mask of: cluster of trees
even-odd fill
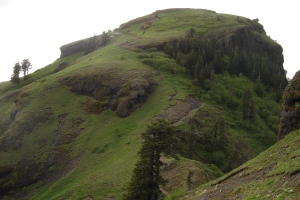
[[[21,65],[18,61],[14,66],[13,69],[13,73],[11,77],[11,81],[16,84],[19,83],[20,79],[20,73],[23,72],[24,81],[25,80],[26,80],[28,76],[29,70],[33,69],[32,68],[32,65],[29,59],[24,59],[21,63]]]
[[[277,67],[268,54],[264,54],[264,55],[249,51],[240,50],[236,47],[230,52],[226,52],[217,38],[212,36],[210,37],[197,34],[194,29],[190,29],[187,33],[185,37],[170,40],[166,45],[165,49],[165,53],[175,60],[180,64],[185,67],[187,73],[191,75],[194,79],[196,84],[201,85],[205,90],[208,87],[205,80],[210,78],[212,74],[222,74],[227,71],[231,75],[238,75],[241,73],[255,81],[259,81],[264,84],[274,88],[283,90],[287,84],[286,73],[281,67]]]
[[[178,134],[178,150],[180,154],[184,157],[195,160],[199,160],[205,163],[210,163],[214,164],[223,171],[227,171],[232,168],[227,161],[230,152],[228,149],[230,144],[229,139],[229,134],[226,130],[226,125],[223,119],[216,120],[211,116],[207,116],[210,122],[203,122],[199,116],[194,116],[196,117],[190,119],[188,122],[191,128],[183,131],[183,134]]]
[[[143,140],[142,145],[138,153],[139,159],[135,166],[130,182],[127,189],[127,193],[123,197],[124,200],[137,200],[141,199],[150,200],[154,200],[161,199],[162,195],[162,192],[159,187],[167,182],[162,177],[160,173],[161,166],[165,165],[160,159],[162,155],[167,156],[171,156],[177,159],[179,154],[185,157],[198,160],[206,160],[207,163],[215,163],[219,166],[226,167],[227,148],[229,143],[227,133],[224,131],[225,125],[224,121],[216,121],[210,130],[205,131],[201,130],[201,134],[197,133],[201,128],[201,123],[197,118],[190,122],[191,130],[187,131],[173,126],[164,120],[159,120],[151,124],[147,127],[146,131],[142,133],[142,138]],[[189,186],[190,179],[191,173],[187,178],[187,185]],[[204,158],[202,154],[204,151],[208,153]]]

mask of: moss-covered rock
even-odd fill
[[[286,136],[289,133],[300,128],[300,71],[298,71],[288,85],[285,90],[283,95],[282,114],[278,137],[279,140]]]
[[[101,68],[92,73],[87,73],[72,75],[64,79],[63,81],[66,85],[70,86],[70,90],[80,95],[85,95],[91,97],[87,99],[82,104],[85,110],[90,113],[100,114],[103,110],[110,109],[117,112],[115,113],[121,117],[126,117],[137,107],[145,102],[148,96],[151,92],[155,83],[153,80],[153,74],[147,71],[141,70],[132,70],[125,72],[119,72],[123,70],[115,68],[107,68],[105,69]]]

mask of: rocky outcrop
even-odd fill
[[[291,132],[300,128],[300,71],[298,71],[288,85],[284,91],[283,98],[282,109],[282,113],[279,131],[278,136],[278,140],[282,139],[283,138],[288,134]]]
[[[89,41],[88,39],[85,39],[81,40],[64,45],[60,47],[61,54],[60,56],[61,58],[69,56],[73,54],[74,54],[85,51],[85,49]]]
[[[249,55],[250,54],[255,54],[261,56],[268,56],[274,67],[274,70],[281,72],[279,73],[284,73],[283,65],[284,59],[282,52],[283,52],[283,48],[275,41],[269,38],[265,37],[266,33],[262,25],[256,22],[249,20],[250,25],[244,26],[229,27],[222,31],[218,30],[214,30],[208,33],[209,37],[215,37],[219,39],[220,44],[223,48],[226,54],[230,54],[235,51],[241,51],[245,52]]]
[[[145,102],[148,96],[151,92],[155,83],[152,78],[152,74],[146,71],[140,70],[132,70],[125,72],[121,74],[118,74],[119,69],[115,68],[107,68],[105,69],[100,69],[95,73],[86,73],[82,75],[73,75],[66,78],[62,81],[67,85],[70,86],[70,90],[80,95],[84,95],[89,96],[94,98],[89,98],[84,102],[82,103],[83,107],[87,112],[99,114],[104,110],[109,109],[114,110],[119,117],[126,117],[137,107]]]

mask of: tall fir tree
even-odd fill
[[[29,70],[30,70],[32,69],[32,65],[29,59],[24,59],[21,64],[21,66],[24,76],[24,80],[27,79],[28,73],[29,75]]]
[[[161,177],[160,172],[160,168],[163,164],[160,157],[163,152],[166,155],[174,155],[174,142],[173,140],[177,129],[165,121],[160,120],[148,126],[146,131],[142,134],[143,142],[142,146],[139,152],[140,159],[136,165],[128,188],[128,193],[124,197],[125,200],[158,200],[162,193],[160,190],[159,185],[165,184],[165,180]]]
[[[14,65],[13,69],[13,73],[11,77],[11,80],[12,82],[17,84],[17,82],[18,84],[20,79],[19,77],[21,69],[21,66],[19,62],[18,62]]]
[[[243,94],[243,105],[242,109],[243,115],[243,120],[248,120],[252,123],[254,123],[255,117],[255,105],[254,101],[252,97],[252,93],[251,93],[250,89],[246,89]]]

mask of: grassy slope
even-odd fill
[[[66,87],[61,85],[59,81],[64,76],[86,68],[91,74],[93,70],[96,74],[99,67],[115,66],[119,67],[121,71],[125,71],[135,69],[143,69],[152,71],[153,69],[141,63],[132,52],[121,49],[113,43],[86,56],[79,58],[75,61],[66,69],[58,73],[40,78],[38,72],[33,73],[30,79],[36,79],[36,81],[21,88],[30,94],[30,103],[22,110],[38,112],[46,107],[50,107],[53,112],[53,116],[48,122],[35,127],[33,131],[29,134],[25,135],[22,148],[13,151],[5,152],[1,152],[1,164],[6,164],[13,163],[25,157],[39,162],[46,161],[49,149],[53,149],[53,144],[55,139],[54,130],[57,130],[58,122],[57,116],[64,113],[68,113],[71,118],[81,117],[85,120],[83,128],[84,132],[79,136],[70,145],[64,145],[65,148],[72,152],[72,156],[76,157],[80,156],[80,163],[76,164],[76,169],[72,172],[60,180],[35,191],[36,185],[27,190],[34,190],[34,195],[31,199],[64,199],[69,197],[73,199],[79,199],[83,197],[87,194],[101,199],[110,194],[119,199],[124,189],[125,185],[130,178],[132,169],[137,158],[136,153],[138,151],[140,143],[140,134],[148,123],[150,119],[169,106],[169,101],[170,95],[174,94],[176,89],[179,93],[178,98],[182,98],[186,96],[187,92],[180,82],[191,82],[185,77],[171,77],[166,73],[162,73],[162,77],[157,77],[157,81],[160,85],[149,98],[146,104],[126,118],[119,118],[113,111],[106,111],[99,115],[89,115],[83,112],[80,108],[80,102],[87,97],[76,95],[68,91]],[[48,74],[60,63],[66,59],[59,59],[51,65],[39,71]],[[16,86],[8,84],[3,90],[8,92],[14,90]],[[8,116],[12,109],[9,107],[4,108],[0,107],[6,110]],[[103,149],[95,152],[95,149]],[[11,105],[11,101],[7,104]]]
[[[158,13],[159,20],[154,20],[152,27],[144,33],[139,27],[144,23],[132,24],[130,28],[125,30],[123,34],[115,35],[109,45],[85,56],[81,54],[59,59],[52,64],[32,74],[30,79],[17,85],[13,85],[9,83],[1,84],[0,92],[3,96],[14,90],[19,89],[30,94],[25,100],[30,103],[22,110],[38,112],[46,108],[51,108],[53,114],[48,121],[35,127],[31,133],[25,135],[22,148],[1,153],[0,164],[15,163],[22,158],[27,157],[38,162],[46,161],[49,151],[54,149],[55,136],[53,132],[58,128],[58,115],[68,113],[68,119],[82,118],[84,122],[81,127],[85,130],[69,144],[65,143],[63,147],[70,153],[69,155],[80,162],[74,162],[73,170],[61,179],[55,182],[47,184],[40,189],[39,183],[26,189],[32,195],[30,199],[80,199],[90,195],[97,199],[108,199],[113,196],[119,200],[128,182],[137,157],[135,157],[140,145],[140,134],[145,128],[150,119],[168,107],[170,95],[178,91],[177,99],[182,99],[189,94],[191,86],[191,80],[184,75],[176,75],[161,71],[161,75],[156,77],[158,85],[145,104],[126,118],[118,118],[113,111],[106,111],[99,115],[87,114],[80,108],[80,104],[86,97],[69,92],[66,86],[62,86],[60,79],[72,73],[80,73],[84,71],[91,73],[97,73],[100,68],[115,66],[124,71],[135,69],[154,70],[141,62],[136,52],[127,50],[129,45],[120,48],[117,44],[126,41],[126,44],[140,45],[160,41],[164,41],[171,37],[176,37],[184,34],[192,26],[199,32],[205,32],[212,28],[221,28],[229,26],[240,26],[244,24],[236,21],[236,16],[217,14],[209,11],[195,10],[186,10],[166,13]],[[70,62],[69,67],[57,74],[49,75],[62,61]],[[1,107],[1,110],[7,117],[14,108],[14,104],[6,101]],[[234,134],[239,134],[238,130],[234,130]],[[219,15],[222,20],[217,20]]]
[[[128,32],[135,36],[140,37],[141,40],[132,40],[133,43],[139,45],[167,41],[171,38],[179,37],[184,34],[192,27],[199,33],[206,33],[212,29],[221,29],[231,27],[238,27],[248,25],[250,24],[246,18],[240,17],[240,21],[237,20],[237,16],[233,15],[215,13],[215,12],[206,10],[188,9],[171,9],[162,12],[158,11],[150,15],[133,20],[126,23],[120,26],[121,31],[123,27],[128,27],[129,24],[131,26],[123,31]],[[152,21],[152,27],[145,31],[141,29],[141,26],[147,26],[147,21]]]
[[[298,199],[300,194],[299,174],[300,168],[300,151],[298,147],[300,139],[300,131],[296,131],[291,133],[283,139],[255,158],[251,160],[224,176],[216,180],[210,182],[195,189],[193,192],[182,199],[195,199],[208,198],[209,195],[211,199],[287,199]]]

